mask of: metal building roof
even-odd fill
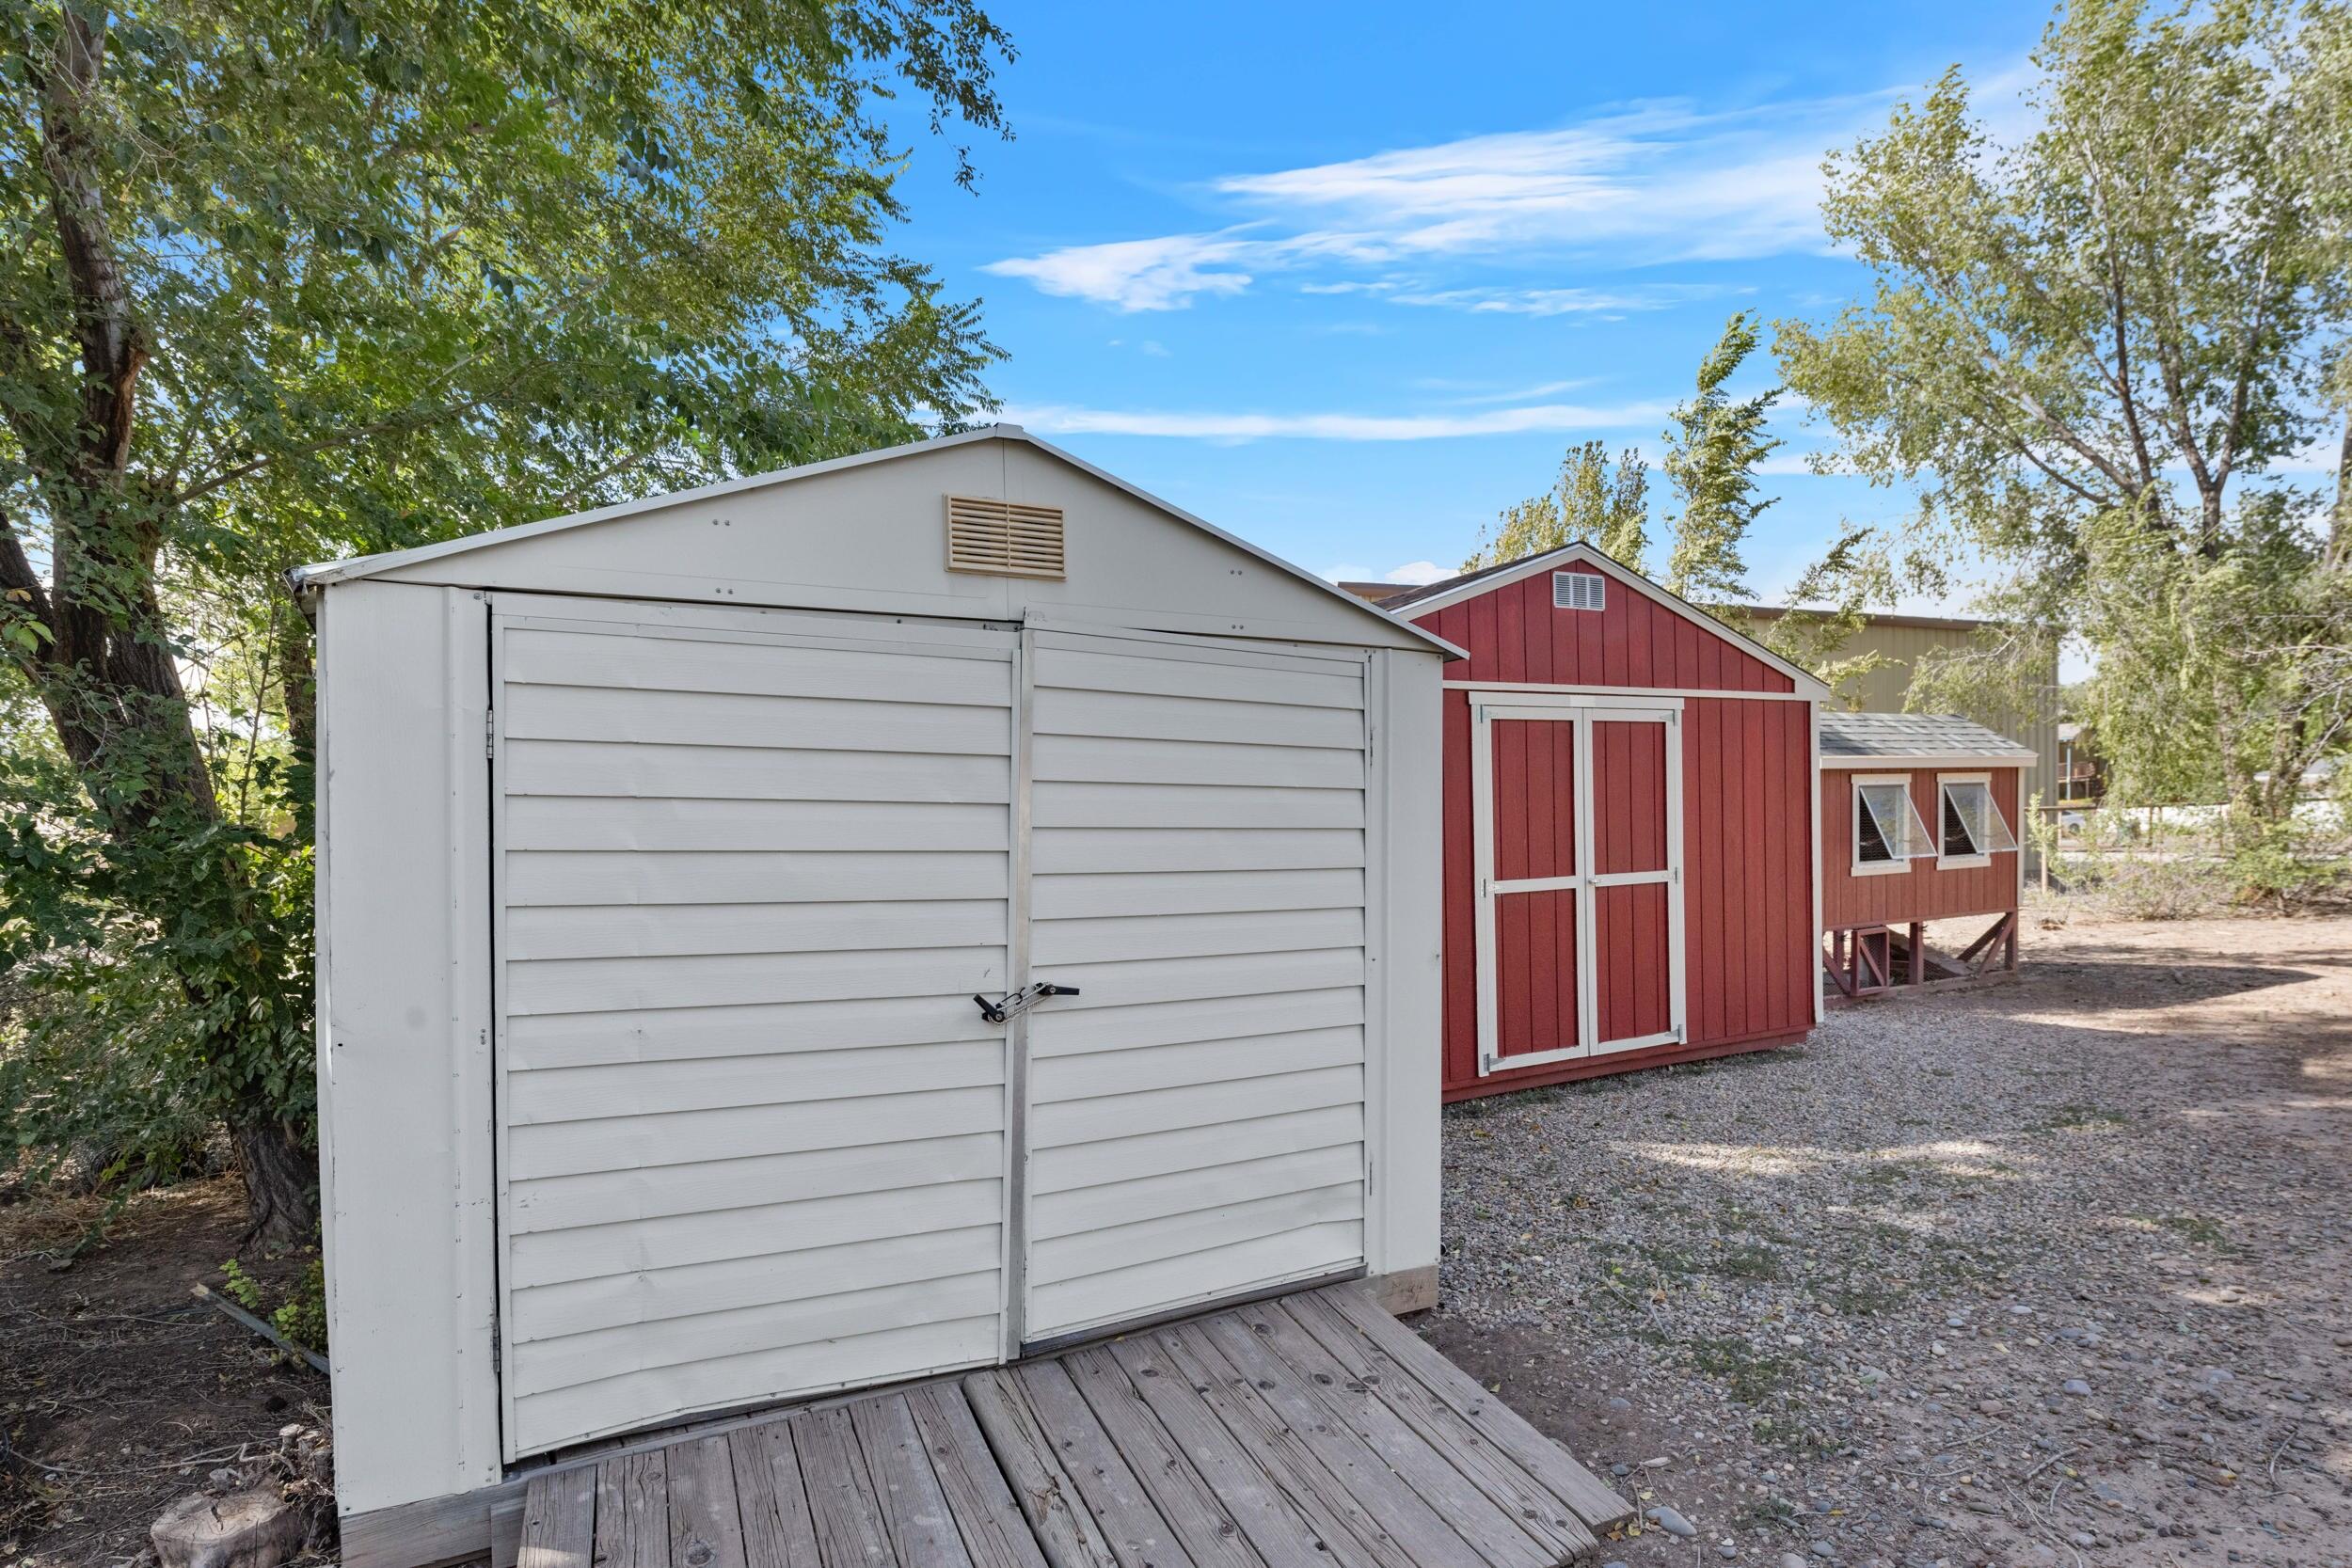
[[[1820,757],[1824,768],[1861,763],[1897,764],[1964,761],[2004,765],[2032,766],[2039,758],[2035,750],[1970,720],[1953,715],[1836,712],[1825,709],[1820,716]]]

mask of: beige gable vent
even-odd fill
[[[947,568],[953,571],[1055,579],[1065,578],[1064,514],[1060,508],[988,498],[948,495],[947,499]]]

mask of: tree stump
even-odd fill
[[[185,1497],[168,1507],[150,1529],[162,1568],[275,1568],[301,1551],[308,1536],[308,1523],[300,1508],[270,1489],[254,1489],[217,1497],[199,1494]]]

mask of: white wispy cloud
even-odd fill
[[[1397,305],[1463,309],[1474,313],[1502,313],[1542,317],[1585,313],[1615,314],[1669,309],[1673,305],[1724,292],[1708,285],[1664,285],[1632,290],[1603,290],[1576,287],[1503,289],[1494,288],[1460,288],[1418,292],[1395,292],[1387,296]]]
[[[1382,572],[1369,566],[1348,563],[1332,566],[1321,575],[1328,581],[1376,581],[1409,586],[1421,586],[1454,576],[1454,571],[1425,560],[1409,562]]]
[[[1209,269],[1248,256],[1258,242],[1211,234],[1192,234],[1064,247],[1033,257],[1009,259],[989,263],[982,270],[997,275],[1026,279],[1044,293],[1081,298],[1132,311],[1168,309],[1187,305],[1195,295],[1240,293],[1253,280],[1248,271]]]
[[[1470,410],[1396,414],[1128,410],[1050,404],[1004,409],[1000,418],[1043,434],[1136,436],[1242,442],[1276,437],[1363,442],[1410,441],[1490,435],[1615,429],[1652,424],[1666,416],[1667,404],[1642,402],[1612,406],[1547,404]]]
[[[1539,314],[1658,308],[1671,298],[1640,291],[1613,301],[1588,290],[1480,291],[1403,286],[1396,279],[1330,277],[1353,267],[1421,267],[1468,258],[1604,256],[1613,265],[1741,258],[1827,246],[1818,218],[1822,155],[1883,118],[1892,90],[1708,113],[1681,103],[1641,103],[1559,128],[1489,134],[1295,168],[1221,176],[1207,187],[1232,209],[1233,225],[1207,231],[1074,245],[992,263],[988,271],[1029,280],[1042,290],[1134,311],[1179,309],[1204,295],[1238,294],[1269,271],[1312,272],[1303,293],[1383,294],[1409,303]]]
[[[1480,384],[1425,378],[1416,384],[1428,388],[1454,393],[1441,400],[1448,404],[1470,405],[1527,403],[1533,400],[1556,397],[1560,393],[1593,384],[1593,378],[1569,378],[1502,389],[1477,389]]]

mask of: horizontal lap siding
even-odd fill
[[[1040,633],[1034,677],[1031,972],[1080,990],[1030,1013],[1028,1336],[1033,1339],[1359,1261],[1363,1256],[1365,771],[1361,663]]]
[[[1853,778],[1908,773],[1913,801],[1932,836],[1940,833],[1935,769],[1874,768],[1825,770],[1820,778],[1822,921],[1825,929],[1995,914],[2016,908],[2019,890],[2017,854],[2013,851],[1994,854],[1988,865],[1940,869],[1933,858],[1916,861],[1904,872],[1862,876],[1853,875]],[[2017,768],[1984,769],[1957,765],[1941,771],[1951,773],[1989,773],[1994,798],[2013,835],[2018,836],[2020,777]]]
[[[704,1409],[993,1358],[998,1347],[1005,1159],[1003,1037],[978,1021],[968,997],[1006,985],[1011,800],[1012,639],[974,657],[502,623],[499,706],[501,1090],[506,1371],[513,1446],[526,1453]]]

